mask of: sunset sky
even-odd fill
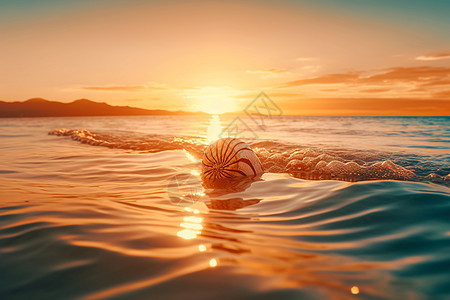
[[[291,0],[237,1],[212,1],[76,0],[0,0],[0,101],[21,101],[35,97],[66,102],[84,98],[116,105],[126,105],[152,109],[203,111],[214,113],[242,110],[260,91],[264,91],[287,114],[312,115],[449,115],[450,89],[450,1],[382,0],[377,1],[337,0],[295,1]]]

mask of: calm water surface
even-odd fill
[[[450,291],[450,118],[369,118],[285,117],[267,121],[263,129],[243,118],[252,131],[246,140],[259,156],[267,172],[260,181],[243,183],[232,192],[205,190],[201,187],[199,159],[205,146],[232,121],[233,117],[92,117],[76,118],[0,119],[0,299],[350,299],[450,299]],[[178,196],[192,194],[189,201]]]

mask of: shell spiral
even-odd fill
[[[224,138],[216,141],[207,147],[204,153],[202,161],[202,178],[209,181],[214,181],[223,179],[227,179],[245,176],[259,176],[264,173],[262,165],[260,161],[256,155],[246,143],[238,139],[232,138]]]

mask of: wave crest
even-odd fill
[[[340,180],[351,181],[376,180],[406,180],[429,181],[440,183],[447,185],[450,183],[450,175],[437,175],[433,168],[424,166],[420,168],[416,165],[407,164],[407,159],[392,159],[392,155],[375,151],[364,151],[348,149],[326,149],[306,147],[299,145],[287,145],[271,141],[256,141],[249,144],[260,159],[266,172],[277,173],[288,173],[297,178],[312,180]],[[153,152],[158,152],[170,150],[183,150],[187,151],[200,161],[206,145],[205,140],[198,137],[176,137],[170,136],[141,134],[133,132],[113,132],[115,134],[94,132],[84,129],[56,129],[49,132],[50,135],[65,136],[82,143],[97,146],[134,151]]]

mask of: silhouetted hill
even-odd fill
[[[65,103],[47,100],[39,98],[33,98],[23,102],[8,102],[0,101],[0,117],[53,117],[76,116],[127,116],[150,115],[201,115],[206,113],[200,112],[169,111],[165,110],[150,110],[126,106],[112,106],[108,104],[96,102],[85,99],[80,99],[69,103]]]

